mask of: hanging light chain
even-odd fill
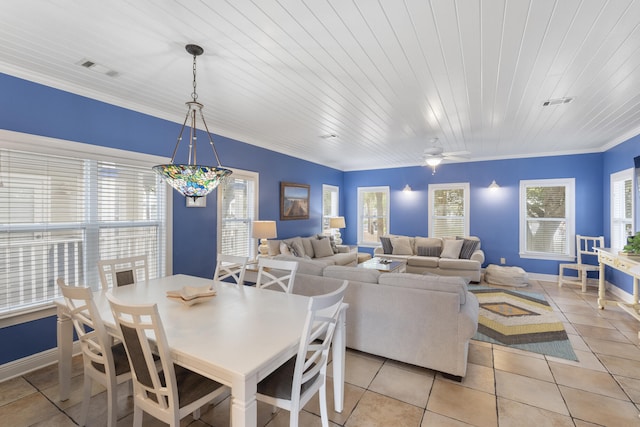
[[[194,102],[196,101],[198,96],[196,90],[197,85],[196,80],[196,69],[197,71],[196,64],[196,59],[197,57],[194,53],[193,58],[193,87],[192,98]]]

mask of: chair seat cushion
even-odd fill
[[[115,368],[115,375],[118,376],[125,373],[130,372],[130,366],[126,352],[126,351],[122,342],[111,347],[113,355]],[[105,373],[105,368],[103,364],[92,362],[93,367],[100,372]]]
[[[192,371],[181,366],[174,364],[174,368],[176,377],[179,399],[180,408],[189,404],[224,386],[217,382]]]
[[[294,356],[284,364],[257,384],[257,392],[264,395],[286,400],[291,400],[292,386],[296,360],[296,356]],[[302,395],[316,380],[319,374],[316,374],[312,379],[302,384],[300,394]]]

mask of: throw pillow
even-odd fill
[[[442,251],[440,257],[442,258],[457,259],[459,258],[463,242],[463,240],[444,239]]]
[[[283,242],[281,242],[280,245],[279,250],[280,248],[280,253],[284,255],[292,255],[289,248],[287,244]]]
[[[440,257],[442,250],[443,249],[439,246],[418,246],[417,249],[417,255],[422,256],[436,257]]]
[[[479,240],[471,239],[466,239],[461,237],[457,237],[458,240],[462,240],[463,242],[460,253],[459,258],[462,259],[470,259],[480,243]]]
[[[338,249],[335,242],[334,236],[330,236],[319,234],[317,236],[318,239],[328,239],[330,242],[331,247],[334,254],[336,254],[338,253]]]
[[[406,237],[399,237],[391,239],[392,247],[393,247],[392,254],[395,255],[413,255],[413,251],[411,245],[410,239]]]
[[[382,243],[383,253],[386,254],[392,254],[393,248],[390,237],[382,236],[384,237],[380,237],[381,245]]]
[[[311,241],[316,258],[322,258],[332,256],[334,253],[330,243],[330,240],[326,238],[322,239],[316,239]]]

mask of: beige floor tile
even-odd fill
[[[319,415],[312,414],[303,410],[300,412],[298,421],[300,426],[311,427],[321,427],[322,425],[321,419]],[[265,427],[288,427],[290,424],[290,415],[288,411],[280,410],[276,415]],[[338,425],[332,422],[328,422],[330,427],[337,427]],[[192,423],[189,427],[193,427]]]
[[[608,319],[610,323],[620,331],[633,331],[637,333],[640,329],[640,322],[632,318],[629,314],[625,313],[626,317],[622,319]]]
[[[600,339],[605,340],[621,342],[625,343],[629,343],[629,340],[621,333],[617,329],[603,328],[595,326],[591,326],[576,324],[575,327],[579,334],[583,337],[587,337]]]
[[[640,363],[637,361],[610,355],[599,355],[600,359],[608,371],[615,375],[624,376],[630,378],[640,379]]]
[[[83,399],[83,393],[84,375],[72,377],[70,381],[70,391],[69,398],[64,401],[59,401],[59,387],[57,383],[53,386],[49,388],[41,390],[44,395],[62,409],[66,409],[81,403]],[[92,381],[92,397],[106,390],[106,388],[99,383]]]
[[[50,388],[58,384],[58,367],[57,363],[55,363],[42,368],[24,375],[25,379],[39,390]],[[72,360],[72,369],[71,376],[74,377],[79,375],[83,375],[83,361],[82,356],[75,356]]]
[[[623,400],[628,398],[611,374],[603,372],[594,371],[582,368],[563,365],[553,362],[548,362],[552,371],[557,384],[587,391]]]
[[[87,420],[87,427],[96,427],[106,425],[107,417],[107,395],[106,391],[92,397],[89,406],[89,412]],[[134,405],[132,396],[128,396],[128,384],[125,383],[118,386],[117,413],[117,419],[120,420],[133,412]],[[81,413],[81,402],[64,410],[75,421],[78,421]]]
[[[559,386],[561,392],[566,402],[572,417],[582,420],[606,426],[627,426],[640,425],[640,418],[638,418],[638,410],[634,404],[620,400],[597,394],[564,386]]]
[[[33,424],[29,427],[75,427],[78,425],[72,421],[68,416],[63,413],[58,414],[53,416],[49,418]]]
[[[399,427],[419,427],[421,422],[424,410],[418,407],[369,391],[366,391],[356,408],[347,421],[344,427],[386,427],[390,426]]]
[[[575,350],[590,351],[589,347],[587,345],[579,334],[568,333],[568,338],[570,341],[573,349]]]
[[[17,377],[0,383],[0,406],[2,406],[33,393],[38,391],[22,377]]]
[[[437,378],[443,381],[449,381],[470,388],[492,394],[495,394],[495,386],[494,369],[488,367],[469,363],[467,367],[467,372],[460,382],[445,378],[442,374],[438,374]]]
[[[558,413],[500,397],[498,400],[498,417],[500,427],[573,427],[574,423],[568,415],[562,415]]]
[[[544,359],[545,357],[544,355],[514,348],[509,347],[495,344],[493,348],[495,353],[495,351],[500,351],[514,353],[533,358]],[[494,362],[495,364],[495,359]]]
[[[469,346],[468,363],[473,363],[479,365],[490,367],[493,367],[493,353],[491,344],[472,340]]]
[[[580,325],[595,326],[605,328],[614,329],[614,327],[607,319],[601,318],[596,317],[592,315],[581,315],[569,313],[566,313],[565,317],[572,323],[575,325],[580,324]]]
[[[597,424],[590,423],[580,420],[574,420],[575,424],[575,427],[602,427],[601,425]]]
[[[562,358],[547,356],[547,360],[556,362],[562,364],[579,367],[592,370],[606,372],[607,370],[596,356],[590,351],[583,351],[574,349],[574,351],[579,361],[574,361]]]
[[[212,426],[230,426],[230,402],[231,398],[227,396],[226,398],[216,404],[215,406],[209,405],[201,410],[201,416],[200,420]],[[273,406],[262,402],[258,401],[257,418],[257,426],[265,426],[275,415],[273,412]],[[286,412],[287,417],[286,418],[288,421],[288,412]],[[189,427],[194,427],[190,425]]]
[[[621,343],[610,341],[594,338],[584,337],[584,339],[587,344],[595,354],[612,355],[637,361],[640,361],[640,349],[638,346],[628,343]]]
[[[364,388],[367,388],[384,363],[384,359],[369,356],[362,353],[347,352],[345,360],[345,382]],[[327,372],[332,372],[333,367],[332,365],[328,367]]]
[[[439,414],[427,411],[425,413],[420,427],[470,427],[473,425],[466,423]]]
[[[496,370],[496,393],[498,397],[502,397],[558,413],[564,415],[569,415],[556,384],[524,376]]]
[[[434,378],[433,371],[413,369],[401,365],[396,363],[385,362],[371,384],[369,390],[388,396],[401,401],[425,409]]]
[[[566,321],[562,323],[566,331],[565,332],[569,335],[579,335],[577,331],[574,326],[570,322]]]
[[[497,350],[494,350],[494,357],[495,369],[542,380],[547,381],[553,381],[553,377],[545,359],[534,358],[527,355],[519,354]]]
[[[629,330],[619,329],[620,332],[628,339],[630,343],[637,345],[640,345],[639,329]]]
[[[427,410],[444,416],[450,418],[480,427],[497,427],[496,400],[494,395],[476,390],[451,382],[443,381],[436,378],[427,406]]]
[[[333,386],[333,382],[331,378],[327,378],[327,404],[330,421],[343,425],[349,417],[358,403],[360,401],[366,390],[351,384],[345,383],[343,410],[341,413],[335,412]],[[311,399],[304,408],[307,411],[319,415],[320,413],[319,399],[317,397]]]
[[[634,403],[640,404],[640,379],[631,378],[620,376],[614,375],[615,378],[624,390]]]
[[[59,409],[45,398],[41,393],[34,393],[0,407],[0,416],[1,424],[5,426],[18,427],[26,427],[49,419],[60,414]]]

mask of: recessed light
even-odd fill
[[[75,63],[83,67],[99,73],[104,74],[110,77],[116,77],[119,73],[93,61],[88,59],[83,59]]]

